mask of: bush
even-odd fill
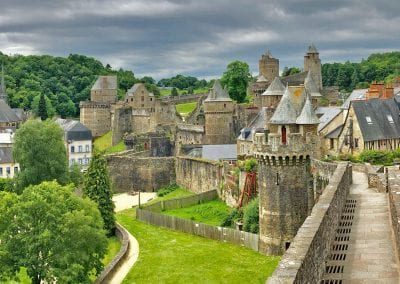
[[[393,159],[396,158],[400,157],[400,151],[398,150],[393,151],[383,150],[363,150],[359,157],[360,161],[369,163],[377,165],[392,165],[393,163]]]
[[[221,224],[222,227],[233,227],[237,221],[242,219],[243,217],[243,212],[241,209],[237,209],[232,210],[224,219]]]
[[[259,198],[257,197],[249,202],[249,203],[244,209],[243,220],[244,224],[243,229],[248,232],[254,233],[258,233],[259,231]]]
[[[157,192],[157,196],[160,197],[162,197],[178,189],[180,187],[176,184],[174,183],[172,184],[171,184],[166,187],[162,188]]]
[[[253,158],[246,160],[244,164],[244,170],[247,172],[253,172],[257,170],[257,161]]]
[[[15,190],[14,181],[15,183],[14,179],[8,178],[0,178],[0,191],[14,192]]]

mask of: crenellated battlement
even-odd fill
[[[80,108],[91,108],[95,109],[100,108],[105,109],[110,108],[110,103],[95,102],[91,101],[81,101],[80,104]]]
[[[259,161],[259,163],[270,166],[294,166],[309,163],[310,159],[310,155],[302,155],[296,156],[298,155],[288,156],[279,156],[264,154],[256,154],[255,156]]]

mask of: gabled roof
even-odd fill
[[[324,128],[336,117],[342,112],[342,109],[339,107],[330,107],[330,108],[326,110],[324,114],[319,118],[320,122],[319,126],[318,127],[318,131],[322,130]]]
[[[258,76],[258,77],[256,81],[257,82],[267,82],[268,80],[262,75]]]
[[[312,97],[321,97],[322,95],[320,94],[318,86],[317,86],[312,77],[312,75],[310,71],[307,74],[307,76],[304,81],[304,85],[305,89],[307,89],[309,93],[310,93]]]
[[[282,96],[285,90],[285,88],[282,82],[279,77],[275,77],[269,86],[263,94],[262,92],[262,96]]]
[[[206,100],[204,101],[232,101],[226,89],[223,89],[219,80],[215,80],[213,87],[211,88],[208,96]]]
[[[294,124],[296,123],[297,115],[296,110],[291,101],[290,95],[291,96],[288,86],[286,86],[286,88],[281,100],[278,105],[275,111],[275,112],[271,118],[270,123],[275,124]]]
[[[128,89],[127,93],[130,94],[131,94],[135,93],[140,86],[145,85],[142,83],[136,83],[129,89]]]
[[[341,107],[344,109],[349,109],[350,105],[350,102],[356,100],[365,100],[368,89],[357,89],[353,90],[349,97],[346,100]]]
[[[309,95],[307,95],[306,98],[306,100],[300,115],[298,116],[296,120],[296,124],[304,125],[319,124],[319,120],[314,111],[310,100],[309,97]]]
[[[364,139],[364,141],[371,141],[400,138],[400,128],[399,109],[394,98],[388,99],[371,99],[367,101],[352,101],[351,103],[357,118],[358,123]]]
[[[65,138],[68,140],[80,141],[85,140],[92,140],[92,134],[91,130],[78,121],[58,118],[55,122],[60,125],[60,127],[64,130],[65,134]]]
[[[222,145],[203,145],[202,152],[202,158],[212,160],[236,160],[237,158],[237,144],[226,144]]]
[[[118,88],[117,85],[117,76],[98,76],[97,80],[96,81],[92,87],[91,90],[104,90],[106,89],[111,90],[115,90]]]
[[[10,107],[3,99],[0,99],[0,122],[13,122],[22,121]]]
[[[339,138],[341,132],[342,132],[344,125],[345,124],[342,124],[340,125],[333,130],[327,134],[326,133],[325,138],[331,138],[335,139]]]

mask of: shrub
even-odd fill
[[[246,160],[244,164],[244,170],[247,172],[252,172],[257,170],[257,161],[253,158]]]
[[[160,197],[162,197],[178,189],[180,187],[176,184],[174,183],[172,184],[171,184],[166,187],[162,188],[157,192],[157,196]]]
[[[359,157],[360,161],[365,162],[372,163],[370,164],[386,165],[390,165],[393,163],[393,159],[400,155],[400,153],[398,150],[394,151],[382,150],[363,150]]]
[[[243,220],[244,224],[243,229],[248,232],[254,233],[258,233],[259,231],[259,198],[257,197],[249,202],[249,203],[244,209]]]
[[[237,209],[237,208],[233,210],[224,218],[224,219],[221,224],[221,226],[226,227],[233,227],[236,221],[241,220],[243,217],[243,212],[241,209]]]

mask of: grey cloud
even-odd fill
[[[80,53],[98,58],[105,63],[109,63],[115,68],[121,67],[132,70],[139,75],[150,75],[158,78],[171,76],[181,73],[202,77],[220,76],[230,61],[237,59],[246,61],[250,64],[252,71],[256,71],[258,59],[268,47],[274,56],[280,59],[281,67],[297,65],[302,66],[303,56],[308,44],[312,42],[316,44],[324,62],[352,60],[359,60],[370,53],[398,49],[400,41],[398,34],[398,24],[400,20],[400,6],[397,1],[349,0],[326,1],[314,0],[274,0],[270,1],[208,0],[204,1],[192,0],[120,0],[18,1],[4,0],[0,12],[0,51],[7,53],[67,55],[71,53]]]

